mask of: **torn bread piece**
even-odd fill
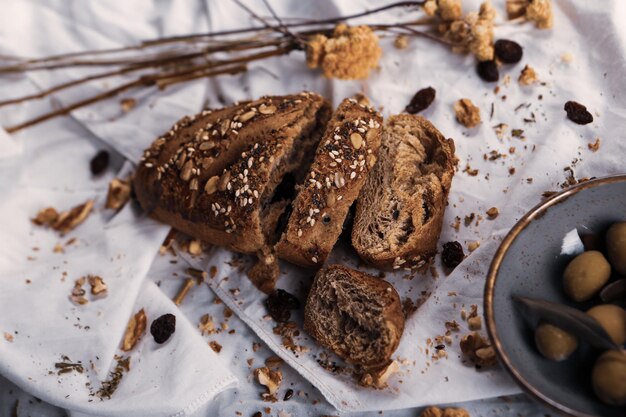
[[[352,234],[352,244],[361,258],[368,263],[380,269],[386,270],[419,268],[431,259],[436,253],[449,191],[455,168],[454,143],[452,139],[447,139],[427,120],[420,116],[403,114],[390,117],[384,127],[379,160],[367,181],[358,200]]]
[[[275,248],[278,257],[301,266],[313,268],[321,268],[338,239],[351,206],[357,197],[376,161],[380,144],[382,119],[379,113],[369,106],[366,98],[362,96],[343,100],[332,116],[315,153],[315,157],[295,200],[285,230]]]
[[[367,369],[377,368],[387,364],[398,345],[403,332],[405,319],[399,295],[391,284],[383,280],[340,265],[333,265],[318,271],[307,299],[304,316],[304,329],[321,345],[331,350],[350,363],[360,365]]]

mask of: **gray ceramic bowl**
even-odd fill
[[[536,349],[532,330],[518,313],[511,299],[512,295],[540,298],[575,306],[563,293],[561,282],[562,271],[571,257],[561,254],[561,244],[565,235],[575,228],[588,228],[596,232],[604,232],[612,222],[626,221],[626,175],[591,180],[555,195],[535,207],[516,224],[505,238],[495,255],[489,273],[485,289],[485,313],[488,331],[500,361],[522,389],[545,405],[564,415],[580,417],[626,417],[626,408],[604,405],[593,394],[590,375],[594,360],[598,353],[583,343],[567,361],[556,363],[543,358]],[[586,309],[588,305],[578,305],[576,307]]]

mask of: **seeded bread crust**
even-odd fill
[[[304,314],[304,329],[321,345],[331,350],[351,363],[360,365],[366,368],[374,368],[386,364],[398,346],[404,329],[405,319],[399,295],[390,283],[353,269],[338,265],[331,265],[319,271],[316,276],[306,302]]]
[[[378,162],[367,181],[358,200],[352,234],[352,244],[361,258],[368,263],[382,270],[406,269],[419,268],[429,261],[436,253],[449,191],[455,168],[454,143],[452,139],[447,139],[427,120],[420,116],[404,114],[390,117],[383,128],[382,144]]]
[[[275,248],[278,257],[304,267],[315,268],[321,267],[341,234],[344,221],[352,204],[357,197],[371,169],[375,164],[381,139],[381,130],[382,116],[366,104],[368,100],[360,96],[356,98],[345,99],[338,107],[329,122],[323,137],[315,153],[314,161],[296,198],[285,230]]]
[[[272,212],[272,204],[285,204],[281,201],[270,202],[275,189],[285,172],[296,169],[303,164],[317,144],[330,113],[329,104],[318,94],[304,92],[296,95],[267,97],[218,110],[207,110],[195,116],[182,118],[164,135],[156,140],[144,153],[134,179],[135,192],[142,207],[154,218],[203,241],[246,253],[256,253],[267,248],[268,238],[262,230],[271,230],[276,225],[265,225],[263,213]],[[273,216],[274,221],[278,221],[278,216]]]

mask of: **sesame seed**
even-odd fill
[[[317,263],[318,261],[316,257],[312,257],[311,259],[313,263]]]
[[[154,167],[153,166],[153,164],[151,163],[145,163],[145,167],[150,168]]]
[[[352,171],[350,175],[350,179],[354,179],[356,176],[357,175],[355,171]]]
[[[302,230],[303,229],[298,229],[297,234],[298,237],[301,237],[303,233]]]

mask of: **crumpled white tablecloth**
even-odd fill
[[[68,262],[47,281],[51,268],[62,261],[51,255],[56,236],[30,226],[28,220],[42,206],[68,207],[90,196],[98,196],[101,207],[107,177],[92,182],[86,169],[90,148],[61,145],[69,136],[97,137],[131,160],[136,160],[142,149],[183,114],[194,113],[203,105],[218,106],[235,100],[307,89],[320,92],[337,103],[341,98],[363,90],[386,115],[401,111],[416,90],[431,85],[437,90],[437,101],[424,113],[446,135],[455,139],[460,169],[454,179],[441,242],[458,239],[465,247],[476,240],[482,243],[452,274],[404,279],[403,273],[386,275],[404,296],[416,301],[423,290],[432,294],[411,318],[396,357],[402,362],[401,372],[386,391],[363,390],[350,381],[332,376],[316,364],[313,355],[319,350],[303,335],[298,341],[312,351],[295,356],[281,346],[263,307],[262,297],[239,272],[228,267],[229,253],[216,248],[205,257],[188,260],[194,265],[218,267],[218,275],[211,283],[212,288],[259,337],[320,391],[333,406],[348,411],[398,409],[443,402],[455,402],[519,392],[501,369],[478,372],[460,360],[457,335],[447,360],[432,361],[424,352],[426,339],[445,333],[444,321],[457,320],[466,329],[459,312],[481,302],[485,272],[499,239],[524,212],[540,200],[542,191],[558,189],[566,178],[565,167],[573,167],[577,178],[623,173],[626,148],[620,129],[626,118],[623,77],[626,64],[626,34],[618,20],[625,12],[623,2],[602,3],[555,1],[555,30],[539,31],[531,25],[498,24],[496,38],[511,38],[525,46],[522,63],[504,68],[499,93],[475,76],[472,58],[454,54],[424,39],[412,39],[408,49],[397,52],[385,38],[381,69],[366,81],[328,81],[304,67],[302,53],[252,64],[247,74],[191,83],[161,93],[141,92],[137,107],[126,115],[114,101],[75,111],[69,120],[52,122],[0,140],[3,173],[0,227],[7,231],[0,257],[0,277],[3,286],[0,331],[19,331],[11,345],[0,339],[0,373],[45,400],[74,410],[96,414],[156,415],[170,415],[189,408],[216,383],[212,394],[230,385],[234,379],[193,330],[197,316],[180,314],[176,337],[159,351],[150,346],[149,336],[133,355],[137,363],[111,400],[88,403],[84,393],[85,376],[70,375],[62,385],[46,374],[59,355],[74,352],[73,360],[101,353],[93,384],[105,377],[128,316],[142,305],[155,311],[155,316],[172,308],[153,284],[141,284],[166,229],[127,209],[111,220],[100,212],[74,232],[85,244],[67,251]],[[78,3],[29,1],[7,3],[0,19],[0,52],[32,56],[88,48],[117,46],[160,36],[246,26],[251,22],[233,2],[136,2]],[[95,267],[108,276],[112,289],[125,288],[79,311],[66,299],[74,279]],[[358,11],[379,4],[373,1],[273,2],[280,16],[328,16]],[[37,73],[0,81],[6,96],[18,95],[66,78],[73,73]],[[3,125],[44,110],[53,100],[65,101],[106,88],[97,83],[84,90],[0,113]],[[455,121],[451,104],[466,96],[481,108],[483,123],[475,129],[465,129]],[[582,102],[594,113],[595,121],[584,127],[566,121],[562,104],[571,99]],[[278,286],[298,293],[311,274],[286,265]],[[500,217],[454,228],[448,226],[471,213],[483,215],[490,206],[499,207]],[[515,80],[526,63],[535,68],[542,84],[521,88]],[[390,22],[408,17],[400,11],[369,20]],[[339,247],[333,259],[354,262],[351,252]],[[159,353],[172,352],[164,367],[151,367]],[[492,126],[505,122],[510,128],[500,140]],[[50,330],[57,330],[62,337],[37,343]],[[88,332],[73,326],[78,316],[92,327]],[[594,153],[587,148],[599,136],[601,149]],[[462,171],[467,164],[480,171],[476,177]],[[224,343],[221,355],[242,345]],[[523,139],[511,136],[511,129],[523,129]],[[489,161],[490,151],[507,155]],[[44,312],[47,320],[37,320],[33,312]],[[185,342],[196,354],[175,346]],[[262,3],[248,2],[263,14]],[[65,282],[59,281],[62,270],[69,272]],[[561,58],[565,53],[574,57],[570,63]],[[479,3],[467,1],[467,10]],[[535,123],[523,122],[534,114]],[[27,254],[39,259],[25,262]],[[175,388],[182,395],[168,396]],[[68,342],[78,336],[82,344]],[[502,16],[504,5],[495,3]],[[136,396],[142,390],[150,398]],[[41,247],[33,256],[32,246]]]

